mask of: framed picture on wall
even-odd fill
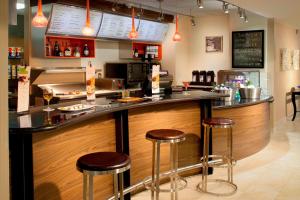
[[[206,52],[223,52],[223,36],[207,36],[206,39]]]

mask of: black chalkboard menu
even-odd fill
[[[264,30],[255,30],[251,31],[240,31],[232,32],[232,68],[264,68]]]

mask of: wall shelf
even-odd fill
[[[95,58],[95,40],[90,38],[86,38],[70,37],[60,36],[46,35],[44,39],[44,55],[46,58],[65,59],[70,59],[89,58]],[[54,56],[54,47],[56,40],[58,43],[61,51],[64,51],[68,47],[70,47],[72,56],[64,56],[66,55],[60,56]],[[84,50],[84,46],[86,43],[89,49],[89,56],[84,56],[83,52]],[[75,47],[76,48],[78,48],[80,53],[80,57],[78,57],[74,56]],[[47,55],[46,44],[50,44],[51,54]]]

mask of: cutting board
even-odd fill
[[[139,97],[128,97],[120,99],[119,99],[116,101],[124,103],[135,102],[139,102],[144,101],[144,99]]]

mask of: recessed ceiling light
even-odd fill
[[[19,10],[20,10],[25,8],[25,4],[23,3],[17,3],[16,5],[16,9]]]

